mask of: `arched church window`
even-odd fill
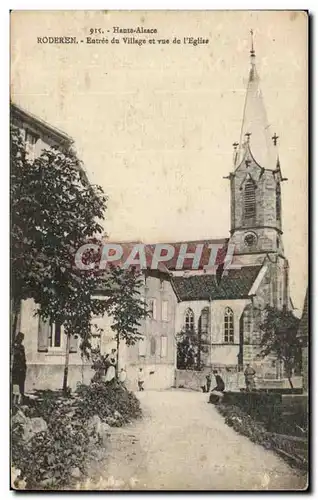
[[[186,330],[193,330],[194,328],[194,313],[192,309],[190,308],[188,308],[185,313],[185,323],[184,325]]]
[[[253,312],[251,307],[247,306],[244,311],[243,314],[243,323],[244,339],[244,343],[250,344],[252,340],[253,328]]]
[[[234,343],[234,316],[233,311],[231,308],[227,307],[225,310],[224,317],[224,342],[227,343]]]
[[[247,181],[245,185],[244,192],[244,219],[246,220],[250,220],[255,218],[256,214],[256,202],[255,187],[254,183],[251,179],[247,180]]]
[[[201,334],[206,335],[208,334],[209,326],[209,309],[210,308],[206,307],[202,309],[200,319],[200,326]]]
[[[276,217],[279,222],[281,219],[281,188],[279,183],[277,183],[276,186]]]

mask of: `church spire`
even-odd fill
[[[262,93],[260,87],[260,80],[257,72],[256,65],[255,45],[254,36],[254,31],[250,30],[251,43],[250,48],[250,68],[244,107],[240,138],[238,160],[237,166],[243,161],[246,154],[249,150],[255,160],[261,167],[274,170],[276,157],[275,152],[275,148],[271,138],[270,127],[267,118],[266,110],[264,105]]]

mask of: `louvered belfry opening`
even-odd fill
[[[244,190],[244,222],[247,223],[255,222],[256,214],[256,205],[255,186],[252,180],[250,179],[246,182]]]

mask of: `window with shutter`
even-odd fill
[[[146,337],[142,337],[138,342],[138,352],[140,357],[145,357],[146,355],[147,344]]]
[[[168,340],[167,336],[161,336],[161,341],[160,356],[163,358],[167,356],[167,352]]]
[[[65,348],[64,337],[64,329],[62,324],[50,322],[49,324],[48,339],[48,346],[49,350],[59,350],[63,349],[64,346]]]
[[[148,307],[149,317],[152,319],[156,320],[156,299],[149,299],[148,303]]]
[[[39,316],[38,331],[38,351],[41,352],[48,352],[49,339],[50,329],[50,324],[49,320],[44,320],[40,317]]]
[[[29,130],[27,130],[25,135],[26,149],[27,155],[29,159],[29,160],[33,161],[35,158],[35,146],[39,137],[31,131]]]
[[[168,301],[164,300],[163,302],[162,300],[162,320],[164,321],[168,321]]]
[[[153,357],[156,353],[156,338],[154,337],[152,337],[150,341],[150,353]]]

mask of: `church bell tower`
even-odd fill
[[[251,31],[250,67],[240,137],[240,141],[233,144],[233,170],[229,175],[231,190],[231,242],[234,246],[236,255],[255,254],[264,255],[273,254],[284,256],[282,237],[281,183],[285,180],[281,173],[278,149],[278,135],[270,131],[260,85],[260,80],[256,68],[253,32]]]

